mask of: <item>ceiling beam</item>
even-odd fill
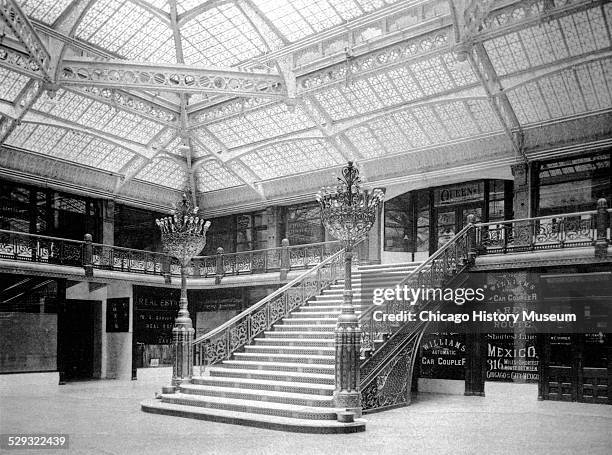
[[[523,148],[523,132],[517,116],[507,96],[503,91],[496,72],[482,43],[478,43],[473,46],[473,51],[468,53],[467,57],[475,73],[479,78],[486,93],[494,113],[502,126],[506,135],[511,141],[514,152],[527,163],[527,157]]]
[[[39,65],[45,77],[49,78],[50,55],[47,49],[41,40],[26,14],[20,8],[16,0],[0,0],[0,18],[6,23],[13,33],[26,48],[29,56]]]
[[[104,61],[88,58],[69,58],[62,62],[58,82],[63,85],[79,85],[144,90],[165,91],[176,93],[208,93],[225,94],[234,96],[263,97],[282,99],[287,97],[287,89],[284,85],[281,76],[267,73],[245,71],[232,68],[207,68],[182,64],[162,65],[123,60],[110,60]]]

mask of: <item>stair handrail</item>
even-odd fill
[[[344,248],[304,272],[280,288],[216,328],[197,338],[193,341],[195,359],[194,366],[200,366],[200,373],[206,365],[210,365],[229,358],[235,351],[248,343],[255,337],[269,328],[275,323],[299,307],[344,276]]]
[[[437,278],[447,279],[461,272],[470,260],[470,254],[475,248],[473,236],[475,225],[469,223],[443,246],[392,287],[403,286],[417,278],[416,288],[425,283],[421,282],[424,273],[429,273],[432,279],[434,273],[438,272]],[[382,310],[387,312],[394,307],[401,308],[408,304],[394,300],[387,301],[382,305],[371,304],[361,315],[359,319],[362,332],[362,354],[367,351],[374,352],[375,334],[390,336],[398,330],[403,324],[386,321],[373,321],[373,311]],[[458,245],[462,247],[462,255],[457,249]],[[435,266],[442,258],[443,262],[440,266]],[[453,249],[453,258],[447,255]],[[375,330],[375,322],[379,330]],[[416,308],[412,304],[410,308]],[[442,283],[434,283],[439,285]],[[368,357],[364,363],[370,358]]]
[[[360,317],[360,327],[362,331],[362,353],[367,353],[360,365],[360,386],[363,411],[406,405],[410,399],[410,387],[415,358],[423,333],[429,322],[419,320],[396,323],[374,320],[373,313],[376,309],[385,309],[385,306],[372,304]],[[402,279],[398,284],[402,286],[416,279],[416,286],[425,284],[432,288],[447,285],[459,276],[471,263],[475,254],[475,225],[470,223],[424,262]],[[429,307],[434,310],[440,307],[441,302],[426,300],[417,305],[411,305],[406,302],[393,300],[386,303],[386,312],[395,307],[394,312],[400,311],[409,305],[413,309],[422,310]],[[375,336],[385,334],[381,344],[374,352]],[[422,277],[431,279],[429,283],[422,283]]]

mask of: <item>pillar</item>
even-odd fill
[[[607,251],[609,243],[607,236],[607,230],[610,225],[610,221],[608,211],[607,213],[608,205],[606,198],[600,198],[597,203],[596,226],[597,236],[595,242],[595,256],[603,259],[607,257]]]
[[[345,251],[345,282],[342,312],[338,318],[335,333],[335,383],[334,402],[336,407],[345,409],[353,413],[355,417],[360,418],[362,413],[360,400],[361,396],[359,388],[360,384],[360,353],[361,333],[357,316],[354,311],[352,300],[353,295],[351,278],[353,254],[350,245]]]
[[[115,204],[114,200],[103,200],[102,203],[103,204],[102,211],[102,238],[101,243],[108,245],[114,245],[114,218]]]
[[[531,217],[531,203],[531,189],[529,173],[529,164],[522,162],[511,166],[512,173],[514,177],[514,183],[513,206],[513,219],[522,219]],[[529,248],[532,242],[532,237],[531,228],[528,221],[523,223],[514,223],[512,226],[508,225],[505,235],[506,240],[512,239],[515,247],[523,247],[523,249]]]

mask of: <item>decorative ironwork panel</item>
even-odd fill
[[[230,351],[233,351],[239,347],[245,344],[248,340],[248,320],[243,320],[237,324],[229,330],[230,342]]]
[[[362,407],[364,411],[401,405],[407,405],[410,401],[410,391],[412,380],[412,369],[415,355],[418,353],[416,341],[420,338],[416,335],[410,343],[397,355],[393,359],[372,381],[363,388],[361,392],[362,398]]]
[[[250,328],[249,339],[252,339],[260,333],[268,328],[268,322],[267,313],[268,307],[264,306],[262,309],[256,312],[251,316],[250,321]]]

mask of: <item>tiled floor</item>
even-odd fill
[[[0,433],[69,433],[71,450],[13,451],[9,453],[76,454],[92,455],[101,454],[196,454],[200,455],[219,454],[391,454],[396,455],[411,454],[580,454],[591,455],[612,453],[612,406],[571,403],[541,402],[517,394],[491,393],[487,398],[421,394],[410,407],[369,415],[366,433],[343,435],[314,435],[296,434],[148,414],[140,411],[139,401],[152,396],[159,387],[152,383],[108,381],[92,381],[61,386],[54,390],[24,387],[19,391],[0,390]]]

